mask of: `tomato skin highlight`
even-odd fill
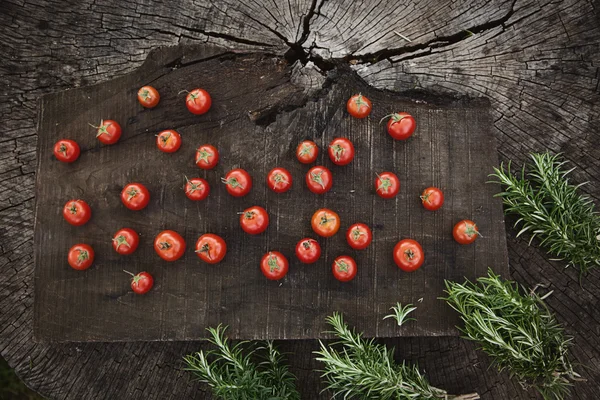
[[[367,117],[370,113],[372,109],[372,104],[370,100],[365,96],[361,94],[355,94],[349,98],[346,105],[348,113],[353,117],[361,119]]]
[[[176,261],[184,254],[186,247],[185,241],[177,232],[170,230],[164,230],[155,237],[154,244],[154,248],[157,254],[164,260],[170,262]]]
[[[83,225],[87,223],[91,217],[91,209],[87,203],[83,200],[69,200],[63,208],[63,216],[66,221],[70,224],[74,226],[79,226]]]
[[[281,253],[277,251],[271,251],[263,256],[260,263],[262,272],[267,279],[272,280],[277,280],[282,279],[286,275],[288,271],[289,265],[287,258]]]
[[[343,255],[335,259],[332,265],[332,272],[335,278],[341,282],[347,282],[352,280],[356,276],[357,270],[357,265],[355,261],[352,257]]]
[[[215,147],[209,144],[206,144],[199,147],[196,152],[196,156],[195,161],[196,165],[202,169],[207,170],[213,169],[218,163],[219,157],[219,153]]]
[[[67,163],[71,163],[77,160],[80,154],[80,148],[78,144],[74,141],[69,139],[61,139],[54,145],[53,152],[56,159],[62,162]]]
[[[199,115],[205,114],[210,108],[212,104],[212,100],[210,95],[205,89],[198,88],[189,92],[186,97],[186,105],[188,109],[192,114]]]
[[[139,235],[133,229],[127,228],[122,228],[116,232],[112,239],[112,246],[116,252],[122,255],[129,255],[133,253],[137,248],[139,244]]]
[[[398,193],[400,189],[400,182],[398,177],[394,173],[390,172],[384,172],[377,175],[375,182],[375,189],[377,194],[381,197],[385,199],[389,199],[395,197]]]
[[[226,188],[229,194],[235,197],[242,197],[249,193],[252,187],[252,179],[250,175],[244,169],[239,168],[229,171],[224,178],[221,179],[226,186]]]
[[[96,136],[101,143],[109,145],[116,143],[120,138],[122,131],[120,125],[116,121],[112,120],[101,120],[100,125],[96,126],[89,124],[93,127],[97,129]]]
[[[319,153],[319,149],[315,142],[309,140],[305,140],[298,145],[296,152],[296,156],[299,161],[304,164],[309,164],[315,162]]]
[[[158,92],[154,87],[150,86],[143,86],[138,90],[137,97],[139,103],[145,108],[153,108],[157,106],[160,100],[160,96]]]
[[[320,236],[325,237],[330,237],[334,235],[338,232],[340,225],[340,220],[339,215],[330,209],[323,208],[316,211],[313,215],[311,219],[311,225],[314,232]]]
[[[346,233],[346,239],[351,248],[358,250],[362,250],[366,248],[371,244],[372,240],[372,232],[370,228],[365,224],[361,223],[355,223],[349,227]]]
[[[335,138],[330,144],[328,148],[328,153],[330,158],[333,163],[339,166],[343,166],[349,164],[353,159],[355,154],[355,150],[353,145],[351,141],[345,138]]]
[[[316,194],[323,194],[327,192],[332,188],[333,180],[331,171],[327,168],[323,166],[315,166],[310,169],[307,173],[305,179],[308,189],[312,192]]]
[[[321,252],[321,248],[318,242],[311,238],[304,238],[298,242],[295,249],[295,253],[297,257],[302,263],[307,264],[311,264],[316,262],[320,258]]]
[[[186,176],[186,183],[184,187],[185,193],[187,197],[191,200],[196,201],[204,200],[208,196],[210,192],[210,187],[207,181],[202,178],[196,178],[188,179]]]
[[[89,268],[93,263],[95,254],[91,246],[84,244],[79,243],[71,247],[68,253],[68,262],[71,267],[76,270],[85,270]]]
[[[405,239],[398,242],[394,248],[393,253],[393,257],[396,264],[399,268],[406,272],[411,272],[415,271],[421,267],[424,261],[424,255],[422,247],[417,241],[410,239]]]
[[[414,118],[409,114],[405,112],[401,112],[399,113],[394,113],[389,116],[390,118],[387,124],[387,130],[389,135],[396,140],[405,140],[412,136],[416,127],[416,122]]]
[[[226,254],[227,248],[226,243],[223,238],[214,234],[208,233],[199,237],[196,243],[195,252],[200,259],[209,264],[216,264],[223,260]]]
[[[270,189],[276,193],[282,193],[286,192],[291,188],[292,184],[292,177],[289,171],[284,168],[276,167],[269,172],[267,176],[267,184]]]
[[[148,205],[150,198],[150,194],[147,188],[143,184],[139,183],[128,183],[123,189],[121,193],[121,198],[122,202],[127,208],[131,210],[138,211],[144,209]]]
[[[248,208],[241,213],[239,219],[241,228],[247,233],[252,235],[256,235],[261,233],[265,231],[269,224],[269,216],[267,212],[263,207],[257,206],[252,207]]]
[[[144,294],[148,292],[153,286],[154,281],[152,275],[146,272],[141,272],[135,275],[127,271],[123,271],[132,276],[130,285],[133,292],[137,294]]]
[[[431,211],[435,211],[442,207],[444,201],[444,197],[443,193],[439,188],[433,187],[427,187],[423,192],[420,197],[424,208]]]
[[[166,153],[173,153],[177,151],[180,147],[182,142],[180,134],[174,130],[164,130],[159,133],[156,137],[156,144],[159,150]]]
[[[480,234],[476,224],[473,221],[465,219],[465,220],[460,221],[454,226],[453,231],[453,236],[456,242],[462,245],[470,244],[474,242]]]

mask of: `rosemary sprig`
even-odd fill
[[[275,400],[292,400],[301,399],[295,385],[295,376],[289,372],[288,367],[283,362],[283,357],[269,340],[265,346],[256,348],[249,347],[244,354],[244,348],[249,342],[240,342],[231,346],[224,334],[226,329],[220,325],[215,328],[208,328],[210,335],[208,341],[216,346],[216,350],[202,351],[183,357],[186,364],[185,370],[192,372],[198,380],[208,384],[216,397],[227,400],[248,399]],[[254,359],[258,357],[264,358],[261,362],[255,363]]]
[[[347,399],[353,398],[370,399],[407,399],[411,398],[426,399],[479,399],[478,394],[459,396],[448,395],[444,390],[431,386],[425,377],[421,373],[416,365],[398,364],[393,360],[394,350],[389,350],[383,345],[375,343],[374,339],[363,339],[361,334],[349,329],[340,314],[336,313],[326,319],[333,328],[333,332],[340,340],[332,345],[341,345],[340,349],[328,346],[320,341],[320,351],[316,351],[317,359],[325,364],[325,368],[322,372],[322,376],[326,382],[327,388],[333,392],[333,397]]]
[[[560,161],[559,155],[532,153],[531,157],[533,162],[527,166],[529,173],[525,173],[525,165],[518,175],[512,173],[510,162],[505,170],[503,163],[491,176],[498,178],[495,182],[505,186],[505,191],[495,195],[502,197],[506,208],[506,212],[514,213],[520,216],[515,225],[522,225],[517,237],[527,232],[531,235],[530,243],[536,236],[541,240],[541,244],[547,248],[549,253],[568,262],[567,266],[574,265],[579,267],[583,275],[591,268],[600,266],[600,217],[594,210],[594,205],[591,199],[578,193],[578,188],[585,184],[574,185],[569,182],[568,174],[574,169],[564,170],[565,161]]]
[[[392,318],[396,320],[398,326],[402,326],[406,322],[411,321],[416,321],[416,318],[407,318],[408,314],[409,314],[418,308],[410,304],[405,305],[407,306],[402,306],[401,302],[397,302],[397,304],[389,309],[394,312],[383,317],[384,320],[388,318]]]
[[[524,388],[532,387],[539,391],[545,399],[563,399],[570,391],[571,381],[579,380],[579,376],[573,369],[568,357],[568,351],[572,338],[565,337],[562,328],[537,294],[533,290],[527,294],[520,293],[517,283],[503,280],[489,269],[487,277],[480,277],[475,284],[467,280],[464,284],[446,281],[446,289],[447,297],[443,299],[459,313],[465,325],[460,330],[464,333],[466,338],[477,342],[482,350],[490,356],[500,371],[506,369],[517,378]]]

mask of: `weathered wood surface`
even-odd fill
[[[406,89],[414,87],[488,96],[492,102],[495,135],[498,141],[500,158],[523,162],[527,152],[548,149],[561,152],[579,167],[574,179],[592,182],[583,189],[596,200],[600,199],[600,186],[598,85],[600,4],[595,0],[476,2],[378,2],[368,9],[350,1],[304,1],[280,3],[226,1],[213,4],[179,0],[164,5],[153,2],[80,1],[72,2],[7,0],[0,3],[0,46],[3,56],[0,60],[0,112],[3,124],[0,167],[0,218],[2,222],[0,266],[0,351],[30,386],[52,398],[206,398],[205,387],[192,381],[181,370],[180,356],[205,346],[201,343],[39,344],[32,342],[33,300],[33,223],[36,101],[41,94],[105,81],[136,69],[152,48],[162,45],[204,42],[284,53],[290,48],[311,50],[312,60],[325,69],[332,65],[319,59],[319,54],[357,60],[359,71],[373,85]],[[549,261],[543,252],[514,237],[516,232],[508,228],[507,237],[512,278],[529,287],[542,283],[555,291],[546,301],[574,339],[573,354],[588,381],[576,385],[573,398],[596,399],[600,365],[600,340],[599,273],[592,273],[579,288],[576,269],[563,270],[562,263]],[[478,391],[484,399],[534,398],[506,376],[488,368],[489,360],[461,338],[390,338],[400,356],[419,362],[433,383],[455,392]],[[305,399],[319,398],[320,387],[310,352],[317,347],[314,341],[284,341],[279,345],[289,352],[294,372],[299,376]],[[413,40],[410,44],[392,33],[394,29]]]

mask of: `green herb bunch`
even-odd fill
[[[216,328],[207,328],[211,336],[208,341],[217,347],[216,349],[205,352],[201,351],[184,357],[186,365],[185,370],[190,371],[195,374],[198,380],[208,384],[216,397],[227,400],[292,400],[301,399],[296,387],[296,377],[288,371],[288,367],[283,362],[283,357],[270,341],[267,341],[264,347],[253,347],[247,342],[240,342],[231,346],[224,334],[226,329],[220,325]]]
[[[320,342],[320,351],[316,351],[317,359],[325,364],[325,369],[322,374],[327,384],[327,388],[333,392],[334,398],[388,399],[479,399],[478,395],[474,394],[462,396],[456,396],[448,395],[444,390],[431,386],[425,377],[421,373],[416,365],[398,364],[393,360],[394,350],[389,350],[383,345],[375,343],[373,339],[363,339],[361,334],[349,329],[340,314],[336,313],[326,319],[333,328],[333,332],[340,340],[332,345],[341,345],[339,350]]]
[[[569,182],[568,174],[574,169],[564,169],[565,161],[560,161],[559,156],[546,153],[540,154],[532,153],[531,157],[532,161],[527,168],[523,167],[520,174],[512,174],[510,162],[505,170],[502,163],[492,176],[498,179],[494,182],[504,185],[505,191],[496,195],[502,197],[507,211],[521,216],[514,226],[522,225],[517,237],[527,232],[531,235],[531,240],[538,236],[542,245],[548,248],[549,253],[568,262],[568,265],[577,265],[582,273],[586,273],[590,268],[600,266],[600,216],[594,212],[594,205],[591,199],[578,193],[578,188],[584,184],[574,185]]]
[[[479,278],[476,284],[467,280],[464,284],[446,281],[447,303],[458,311],[465,325],[461,330],[467,338],[478,343],[481,349],[489,355],[500,370],[506,369],[512,376],[516,376],[523,387],[532,387],[539,391],[545,399],[562,399],[568,395],[572,380],[579,380],[579,376],[573,369],[568,357],[568,351],[571,339],[564,336],[562,328],[544,304],[543,299],[534,292],[522,295],[516,283],[503,280],[489,269],[488,276]]]

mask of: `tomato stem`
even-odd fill
[[[132,276],[133,277],[136,275],[128,271],[124,270],[122,271]]]
[[[325,189],[325,185],[324,184],[321,176],[323,172],[324,171],[321,171],[317,172],[311,172],[311,179],[315,182],[321,185],[323,189]]]
[[[333,150],[334,153],[335,161],[340,161],[341,158],[345,151],[345,148],[343,147],[339,144],[335,144],[335,145],[329,147]]]
[[[336,259],[335,263],[338,268],[338,270],[344,272],[348,272],[348,265],[346,262],[342,261],[337,261]]]
[[[203,161],[208,164],[209,162],[208,158],[213,156],[213,154],[203,149],[201,150],[199,149],[197,150],[198,154],[196,159],[196,163],[198,163],[201,161]]]
[[[125,237],[126,236],[120,235],[115,238],[113,238],[113,241],[117,244],[116,249],[118,250],[121,245],[125,245],[130,248],[131,248],[131,246],[127,241]]]
[[[271,253],[269,253],[269,257],[267,263],[270,269],[270,272],[272,272],[276,269],[279,270],[280,268],[277,261],[277,257]]]
[[[227,185],[231,185],[232,188],[240,188],[243,190],[244,188],[235,177],[232,177],[228,179],[222,178],[221,179],[222,182]]]

